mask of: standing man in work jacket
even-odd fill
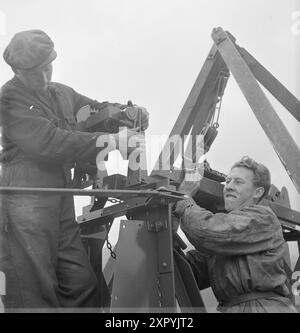
[[[96,148],[96,142],[99,136],[106,135],[118,145],[121,135],[100,133],[87,133],[77,131],[76,114],[81,107],[88,105],[99,110],[104,105],[77,93],[71,88],[61,84],[51,82],[52,70],[52,62],[56,57],[53,43],[47,34],[39,30],[31,30],[18,33],[14,36],[4,52],[4,59],[13,69],[15,76],[2,87],[1,102],[2,151],[0,157],[2,167],[1,186],[57,188],[71,187],[71,169],[76,164],[96,161],[96,157],[101,148]],[[16,195],[1,195],[0,206],[1,210],[0,233],[0,270],[6,275],[6,293],[4,304],[7,309],[91,308],[99,307],[99,295],[96,277],[91,267],[80,238],[79,228],[75,220],[73,197],[69,196],[55,195]],[[128,129],[128,136],[124,137],[143,144],[143,138],[136,131]]]
[[[286,253],[287,245],[283,238],[281,224],[271,208],[257,204],[269,190],[271,182],[269,170],[264,166],[245,156],[241,161],[234,164],[226,180],[224,191],[225,208],[228,213],[213,213],[197,205],[192,198],[177,203],[174,210],[174,215],[181,218],[181,228],[195,249],[187,253],[187,258],[191,265],[200,289],[211,287],[219,303],[218,311],[226,312],[297,312],[289,298],[289,290],[287,286],[287,276],[285,271],[284,257]],[[181,184],[181,190],[191,197],[197,189],[198,184],[190,182],[186,182]]]

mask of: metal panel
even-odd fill
[[[112,295],[111,312],[148,312],[152,309],[156,309],[160,306],[158,290],[157,259],[157,244],[156,233],[152,233],[148,231],[146,222],[142,221],[121,221],[116,262]]]
[[[153,216],[156,222],[164,225],[167,227],[157,233],[158,243],[158,269],[159,287],[161,295],[161,307],[163,308],[163,312],[176,312],[175,282],[174,273],[173,246],[172,232],[171,221],[171,212],[170,207],[168,211],[161,209]]]
[[[206,311],[205,306],[202,299],[201,294],[194,276],[192,269],[186,259],[174,249],[174,260],[176,291],[176,296],[182,312],[192,312],[205,313]]]

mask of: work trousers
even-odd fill
[[[90,264],[82,243],[80,237],[79,227],[75,220],[73,197],[68,196],[54,195],[1,195],[0,206],[1,215],[0,228],[0,271],[4,272],[6,279],[6,294],[3,298],[6,311],[59,311],[58,309],[74,311],[79,308],[96,308],[100,306],[99,289],[96,276]]]

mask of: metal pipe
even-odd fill
[[[178,195],[171,194],[171,192],[151,190],[115,190],[93,189],[88,190],[82,189],[57,188],[19,187],[0,187],[0,194],[39,194],[43,195],[52,194],[63,195],[86,196],[109,197],[118,198],[122,197],[126,198],[133,197],[164,197],[177,199],[177,200],[182,198],[179,192]]]

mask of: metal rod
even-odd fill
[[[114,190],[92,189],[88,190],[82,189],[58,188],[51,188],[13,187],[0,187],[0,194],[39,194],[43,195],[52,194],[64,195],[83,196],[111,197],[119,198],[120,197],[157,197],[180,198],[180,193],[176,194],[175,195],[165,191],[162,192],[153,190]]]

